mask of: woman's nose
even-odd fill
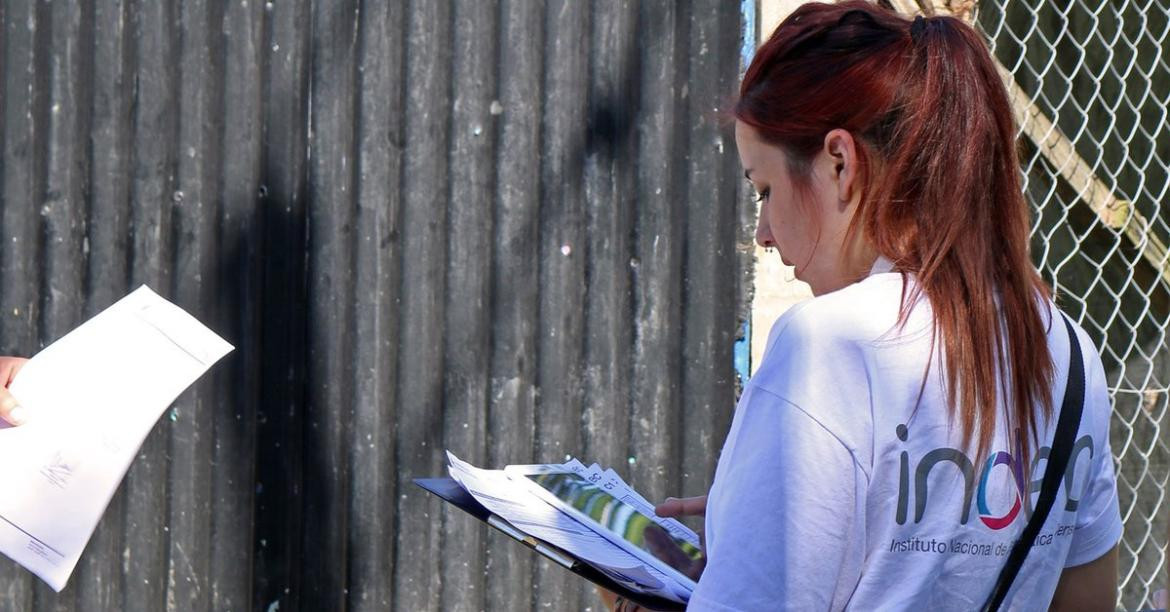
[[[776,247],[775,241],[763,210],[762,210],[757,223],[756,237],[756,241],[759,246],[766,248]]]

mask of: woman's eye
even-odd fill
[[[764,189],[764,190],[756,192],[753,198],[753,202],[759,203],[765,201],[769,198],[770,193],[770,189]]]

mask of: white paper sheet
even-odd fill
[[[233,347],[192,317],[143,286],[38,353],[24,366],[9,389],[28,413],[28,424],[0,430],[0,551],[38,576],[59,592],[65,585],[98,522],[147,434],[176,397]]]

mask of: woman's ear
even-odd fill
[[[826,134],[822,153],[826,156],[832,165],[830,177],[836,188],[838,201],[842,204],[847,206],[855,203],[859,200],[858,181],[859,170],[856,143],[851,133],[843,129],[833,129]]]

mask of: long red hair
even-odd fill
[[[843,128],[853,133],[861,166],[862,196],[849,233],[863,237],[903,275],[913,275],[917,282],[902,298],[901,323],[923,293],[934,311],[934,340],[941,343],[947,398],[968,449],[973,445],[978,458],[986,458],[1000,415],[1000,379],[1009,435],[1023,453],[1018,459],[1026,467],[1039,418],[1051,417],[1053,368],[1041,306],[1049,291],[1032,264],[1028,253],[1029,215],[1021,184],[1010,102],[986,45],[972,28],[951,16],[910,20],[861,0],[835,4],[805,3],[786,19],[757,52],[744,77],[734,115],[787,153],[792,173],[799,183],[830,129]]]

